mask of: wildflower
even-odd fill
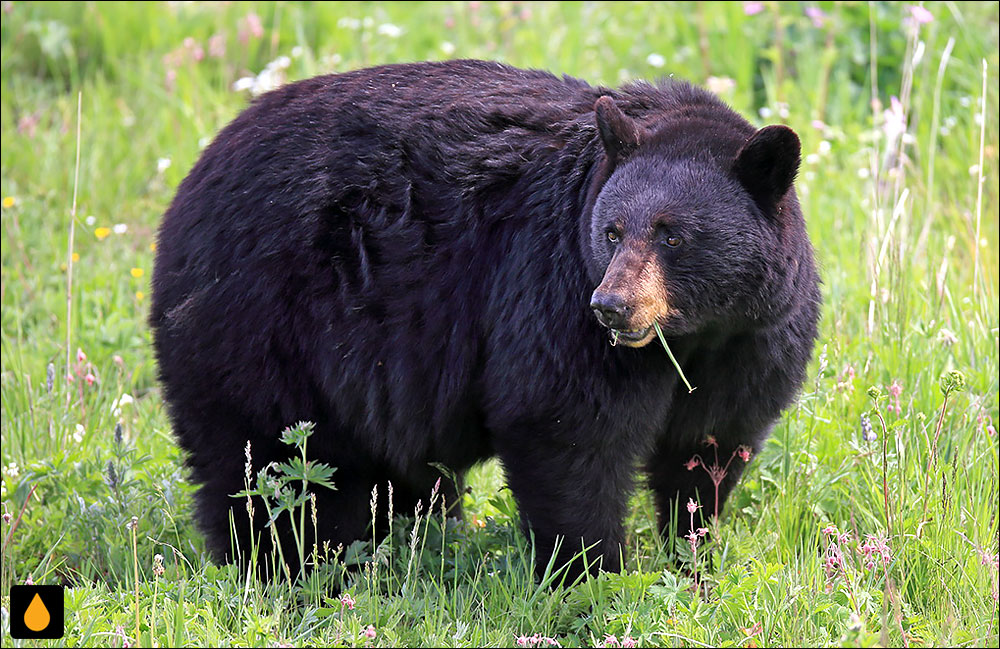
[[[12,519],[12,515],[8,512],[4,512],[2,516],[2,519],[5,524],[9,524],[10,523]]]
[[[144,270],[138,267],[134,267],[130,269],[130,273],[132,277],[137,279],[142,277],[144,274]]]
[[[744,1],[743,6],[744,14],[748,16],[752,16],[762,12],[764,9],[764,2],[758,2]]]
[[[163,576],[165,570],[163,564],[164,558],[162,554],[155,554],[153,558],[153,572],[155,576],[159,577]]]
[[[350,610],[353,610],[355,606],[355,601],[353,597],[347,593],[341,594],[340,601],[342,607],[345,607]]]
[[[123,626],[118,625],[115,630],[114,635],[119,639],[122,644],[122,648],[126,649],[130,647],[129,639],[124,630]]]
[[[142,291],[136,291],[135,296],[136,300],[141,302],[144,298],[144,292]]]
[[[88,386],[92,386],[96,381],[96,377],[93,373],[88,371],[84,378]]]
[[[440,45],[441,51],[447,56],[451,56],[456,51],[456,47],[453,42],[447,41],[443,41]]]
[[[860,418],[861,437],[866,442],[876,442],[877,436],[872,426],[870,418],[867,414],[863,413]]]
[[[889,395],[893,401],[888,408],[891,411],[895,412],[897,416],[901,414],[901,407],[899,398],[903,389],[901,383],[899,383],[898,379],[894,379],[888,388]]]
[[[817,7],[807,7],[804,11],[806,16],[810,18],[812,25],[816,28],[821,28],[824,26],[827,16],[822,10]]]
[[[908,6],[907,10],[913,20],[918,24],[926,24],[932,22],[934,19],[933,14],[925,8],[921,6]]]
[[[705,83],[708,89],[714,93],[723,95],[729,93],[736,87],[736,83],[732,78],[726,77],[709,76]]]
[[[137,529],[138,521],[138,517],[133,516],[130,521],[126,523],[126,529],[133,531]]]
[[[702,462],[698,456],[694,456],[689,460],[684,465],[687,470],[691,471],[698,466]]]
[[[29,574],[25,580],[25,585],[30,586],[34,585],[33,579],[32,578],[30,574]]]
[[[55,374],[55,364],[50,362],[47,366],[46,373],[46,391],[51,392],[54,386]]]
[[[377,28],[376,33],[391,38],[397,38],[402,35],[403,30],[399,26],[389,23],[383,23]]]
[[[363,634],[365,638],[372,639],[376,637],[377,633],[375,627],[372,625],[368,625],[364,631]]]
[[[713,435],[707,435],[705,440],[705,444],[709,446],[718,448],[718,443],[716,437]]]
[[[16,462],[10,462],[3,470],[4,475],[6,475],[9,479],[14,480],[19,476],[19,468]]]
[[[240,21],[239,36],[239,40],[244,44],[248,43],[251,38],[258,38],[262,37],[264,32],[261,19],[256,13],[250,13],[245,18]]]
[[[888,545],[888,539],[870,534],[866,536],[866,542],[859,547],[859,551],[865,556],[863,558],[869,570],[874,569],[878,560],[881,560],[882,564],[887,566],[891,560],[891,550]]]
[[[958,339],[955,333],[945,327],[939,330],[936,338],[937,342],[942,345],[948,347],[957,343]]]
[[[171,159],[167,157],[160,157],[157,161],[157,169],[158,173],[162,173],[166,171],[170,167],[172,163]]]
[[[88,215],[85,219],[85,224],[88,226],[93,226],[96,222],[96,217],[93,215]]]
[[[74,432],[72,436],[75,442],[78,444],[82,443],[85,433],[86,432],[84,426],[78,423],[76,424]]]
[[[839,533],[839,529],[835,525],[831,524],[824,528],[823,527],[822,533],[833,536],[837,536]]]
[[[114,400],[111,406],[111,411],[114,417],[120,417],[122,407],[132,404],[134,400],[132,396],[127,393],[123,393],[122,395]]]
[[[884,120],[882,127],[883,132],[890,143],[895,143],[895,141],[907,131],[907,118],[902,103],[896,96],[892,96],[890,102],[890,108],[882,112]]]
[[[474,515],[472,520],[473,526],[482,529],[480,528],[485,528],[486,524],[485,522]]]
[[[122,223],[118,223],[113,226],[112,231],[117,235],[121,235],[126,233],[128,228],[127,224]]]
[[[111,234],[111,229],[107,227],[102,227],[95,228],[94,233],[98,240],[103,240]]]
[[[660,68],[664,66],[666,61],[663,55],[656,53],[651,53],[646,57],[646,62],[653,67]]]
[[[87,358],[86,354],[81,350],[83,349],[78,348],[77,352],[76,359],[78,363],[82,363],[86,362]]]
[[[3,209],[9,209],[15,206],[17,201],[15,197],[11,196],[3,197],[2,203]]]
[[[690,514],[694,514],[700,506],[692,499],[690,497],[686,506],[687,510]]]
[[[107,464],[106,471],[106,480],[108,485],[113,489],[117,488],[118,484],[118,474],[113,461],[109,460]]]
[[[208,55],[213,58],[224,58],[226,51],[226,45],[225,36],[222,34],[216,34],[208,39]]]
[[[737,449],[736,453],[746,464],[751,457],[751,452],[750,448],[744,445],[740,445]]]

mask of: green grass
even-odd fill
[[[66,645],[266,645],[504,646],[537,633],[569,646],[596,645],[609,634],[654,646],[998,645],[998,423],[998,3],[927,3],[934,21],[915,26],[904,3],[765,3],[761,14],[745,15],[743,3],[306,3],[4,3],[0,35],[2,170],[2,464],[3,554],[0,581],[4,646],[46,645],[9,638],[9,585],[24,583],[68,583]],[[204,144],[248,102],[231,84],[289,55],[288,79],[388,62],[463,57],[499,59],[610,84],[670,74],[723,87],[723,97],[760,125],[784,120],[801,135],[805,158],[797,185],[825,282],[822,334],[807,384],[735,491],[711,544],[698,548],[702,587],[672,566],[692,559],[689,550],[658,538],[650,495],[637,492],[629,518],[626,571],[573,586],[537,585],[532,575],[530,545],[517,531],[515,506],[493,462],[474,470],[462,523],[425,515],[397,519],[393,535],[381,548],[357,547],[352,570],[330,562],[327,580],[265,586],[209,562],[191,517],[192,497],[158,390],[145,316],[156,224]],[[66,314],[68,246],[74,185],[78,92],[83,97],[70,322]],[[869,571],[856,549],[868,533],[887,538],[892,558]],[[828,524],[850,533],[842,568],[828,577]],[[887,138],[892,95],[901,98],[908,125],[901,148]],[[964,374],[966,389],[944,396],[939,377],[954,369]],[[984,60],[986,64],[985,147],[979,149]],[[803,11],[818,6],[827,18],[817,27]],[[355,600],[353,609],[339,603],[340,583]],[[253,34],[247,15],[258,13],[264,33]],[[870,420],[876,440],[862,438],[862,416]],[[70,382],[78,347],[88,356]],[[164,555],[163,573],[153,570],[155,554]],[[123,393],[135,399],[113,411]],[[982,197],[976,190],[982,152]]]

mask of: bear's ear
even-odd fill
[[[607,155],[612,164],[616,165],[627,157],[640,145],[640,131],[636,122],[624,114],[611,97],[605,95],[597,99],[594,106],[598,128]]]
[[[758,130],[743,146],[737,155],[733,168],[734,174],[766,214],[774,214],[777,203],[782,199],[792,186],[800,164],[800,141],[794,131],[783,125],[771,125]]]

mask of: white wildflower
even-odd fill
[[[127,393],[123,393],[122,395],[114,400],[111,406],[111,411],[114,417],[120,417],[122,407],[129,405],[134,401],[133,397]]]
[[[377,29],[377,34],[389,37],[390,38],[397,38],[401,36],[403,31],[399,26],[389,23],[383,23]]]
[[[646,62],[653,67],[660,68],[664,66],[666,61],[664,56],[658,53],[651,53],[646,57]]]

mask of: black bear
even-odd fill
[[[309,457],[336,467],[336,491],[318,490],[318,534],[335,546],[371,534],[369,503],[373,486],[393,482],[395,511],[408,511],[433,488],[441,463],[459,475],[487,457],[499,457],[542,567],[554,552],[561,565],[587,546],[606,571],[619,569],[624,517],[638,465],[645,468],[665,527],[677,502],[699,501],[705,513],[718,511],[742,471],[735,461],[717,491],[706,471],[685,468],[711,435],[723,460],[742,447],[757,450],[802,383],[816,337],[820,300],[818,274],[793,184],[800,158],[799,138],[784,125],[756,129],[709,92],[683,82],[629,83],[616,90],[491,62],[450,61],[385,66],[294,82],[259,98],[216,137],[181,185],[159,228],[150,319],[163,390],[174,430],[197,484],[198,519],[215,558],[231,560],[230,509],[239,534],[250,528],[243,501],[231,497],[244,487],[244,445],[250,440],[256,466],[288,457],[279,432],[299,419],[315,422]],[[689,392],[658,340],[657,324],[694,389]],[[675,529],[688,533],[686,511]]]

